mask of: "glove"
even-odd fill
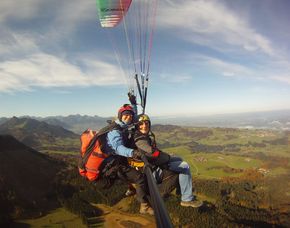
[[[160,155],[160,151],[156,149],[152,154],[152,157],[156,158]]]
[[[141,158],[144,154],[143,152],[137,149],[134,149],[133,152],[132,156],[134,160],[135,159],[140,160]]]
[[[136,99],[136,97],[133,93],[129,92],[128,95],[129,100],[132,105],[136,105],[137,104]]]

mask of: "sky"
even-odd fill
[[[159,0],[157,10],[150,66],[150,76],[146,110],[149,115],[158,116],[191,116],[273,110],[290,109],[290,0],[177,0]],[[127,102],[127,92],[126,77],[119,66],[114,48],[108,37],[108,31],[100,26],[95,0],[80,1],[76,0],[0,0],[0,117],[7,117],[28,115],[35,116],[44,116],[79,114],[83,115],[114,116],[121,105]],[[118,41],[121,35],[117,29],[110,34]],[[120,54],[122,59],[128,58]]]

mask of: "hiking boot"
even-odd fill
[[[138,211],[142,214],[145,214],[154,215],[154,210],[150,207],[148,203],[141,203],[140,207],[140,211]]]
[[[190,207],[197,208],[203,205],[203,202],[201,201],[195,200],[191,200],[193,201],[181,201],[180,205],[186,207]]]
[[[136,194],[136,190],[134,189],[127,189],[127,190],[125,194],[126,197],[132,196]]]

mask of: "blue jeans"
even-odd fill
[[[195,198],[194,197],[192,193],[192,178],[190,170],[190,168],[187,162],[183,161],[182,158],[178,157],[171,157],[170,161],[169,162],[169,170],[170,170],[179,174],[179,181],[181,193],[181,200],[184,201],[191,201]]]

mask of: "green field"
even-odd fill
[[[200,178],[211,178],[234,177],[239,177],[243,175],[245,171],[253,170],[264,173],[263,175],[275,176],[288,173],[290,166],[288,163],[290,156],[290,136],[288,132],[258,129],[238,129],[216,128],[177,127],[169,129],[159,129],[155,132],[158,145],[166,152],[182,157],[190,164],[193,176]]]
[[[41,146],[37,149],[42,152],[57,153],[61,153],[74,155],[78,153],[79,153],[80,148],[79,150],[81,144],[79,139],[63,138],[55,138],[53,143],[45,142],[41,142]]]
[[[176,147],[174,148],[167,148],[166,152],[174,154],[181,157],[189,163],[193,177],[196,176],[202,178],[210,178],[233,177],[237,177],[242,175],[245,170],[250,169],[256,169],[260,168],[263,163],[259,160],[241,156],[221,154],[217,153],[193,153],[195,154],[190,153],[189,149],[182,147]],[[225,171],[226,167],[228,171]]]
[[[43,227],[50,228],[70,228],[74,227],[79,228],[83,228],[88,227],[83,224],[81,219],[76,215],[68,211],[63,208],[59,208],[55,210],[50,212],[49,214],[39,218],[34,219],[22,220],[16,221],[16,222],[29,225],[30,227],[35,228]]]

